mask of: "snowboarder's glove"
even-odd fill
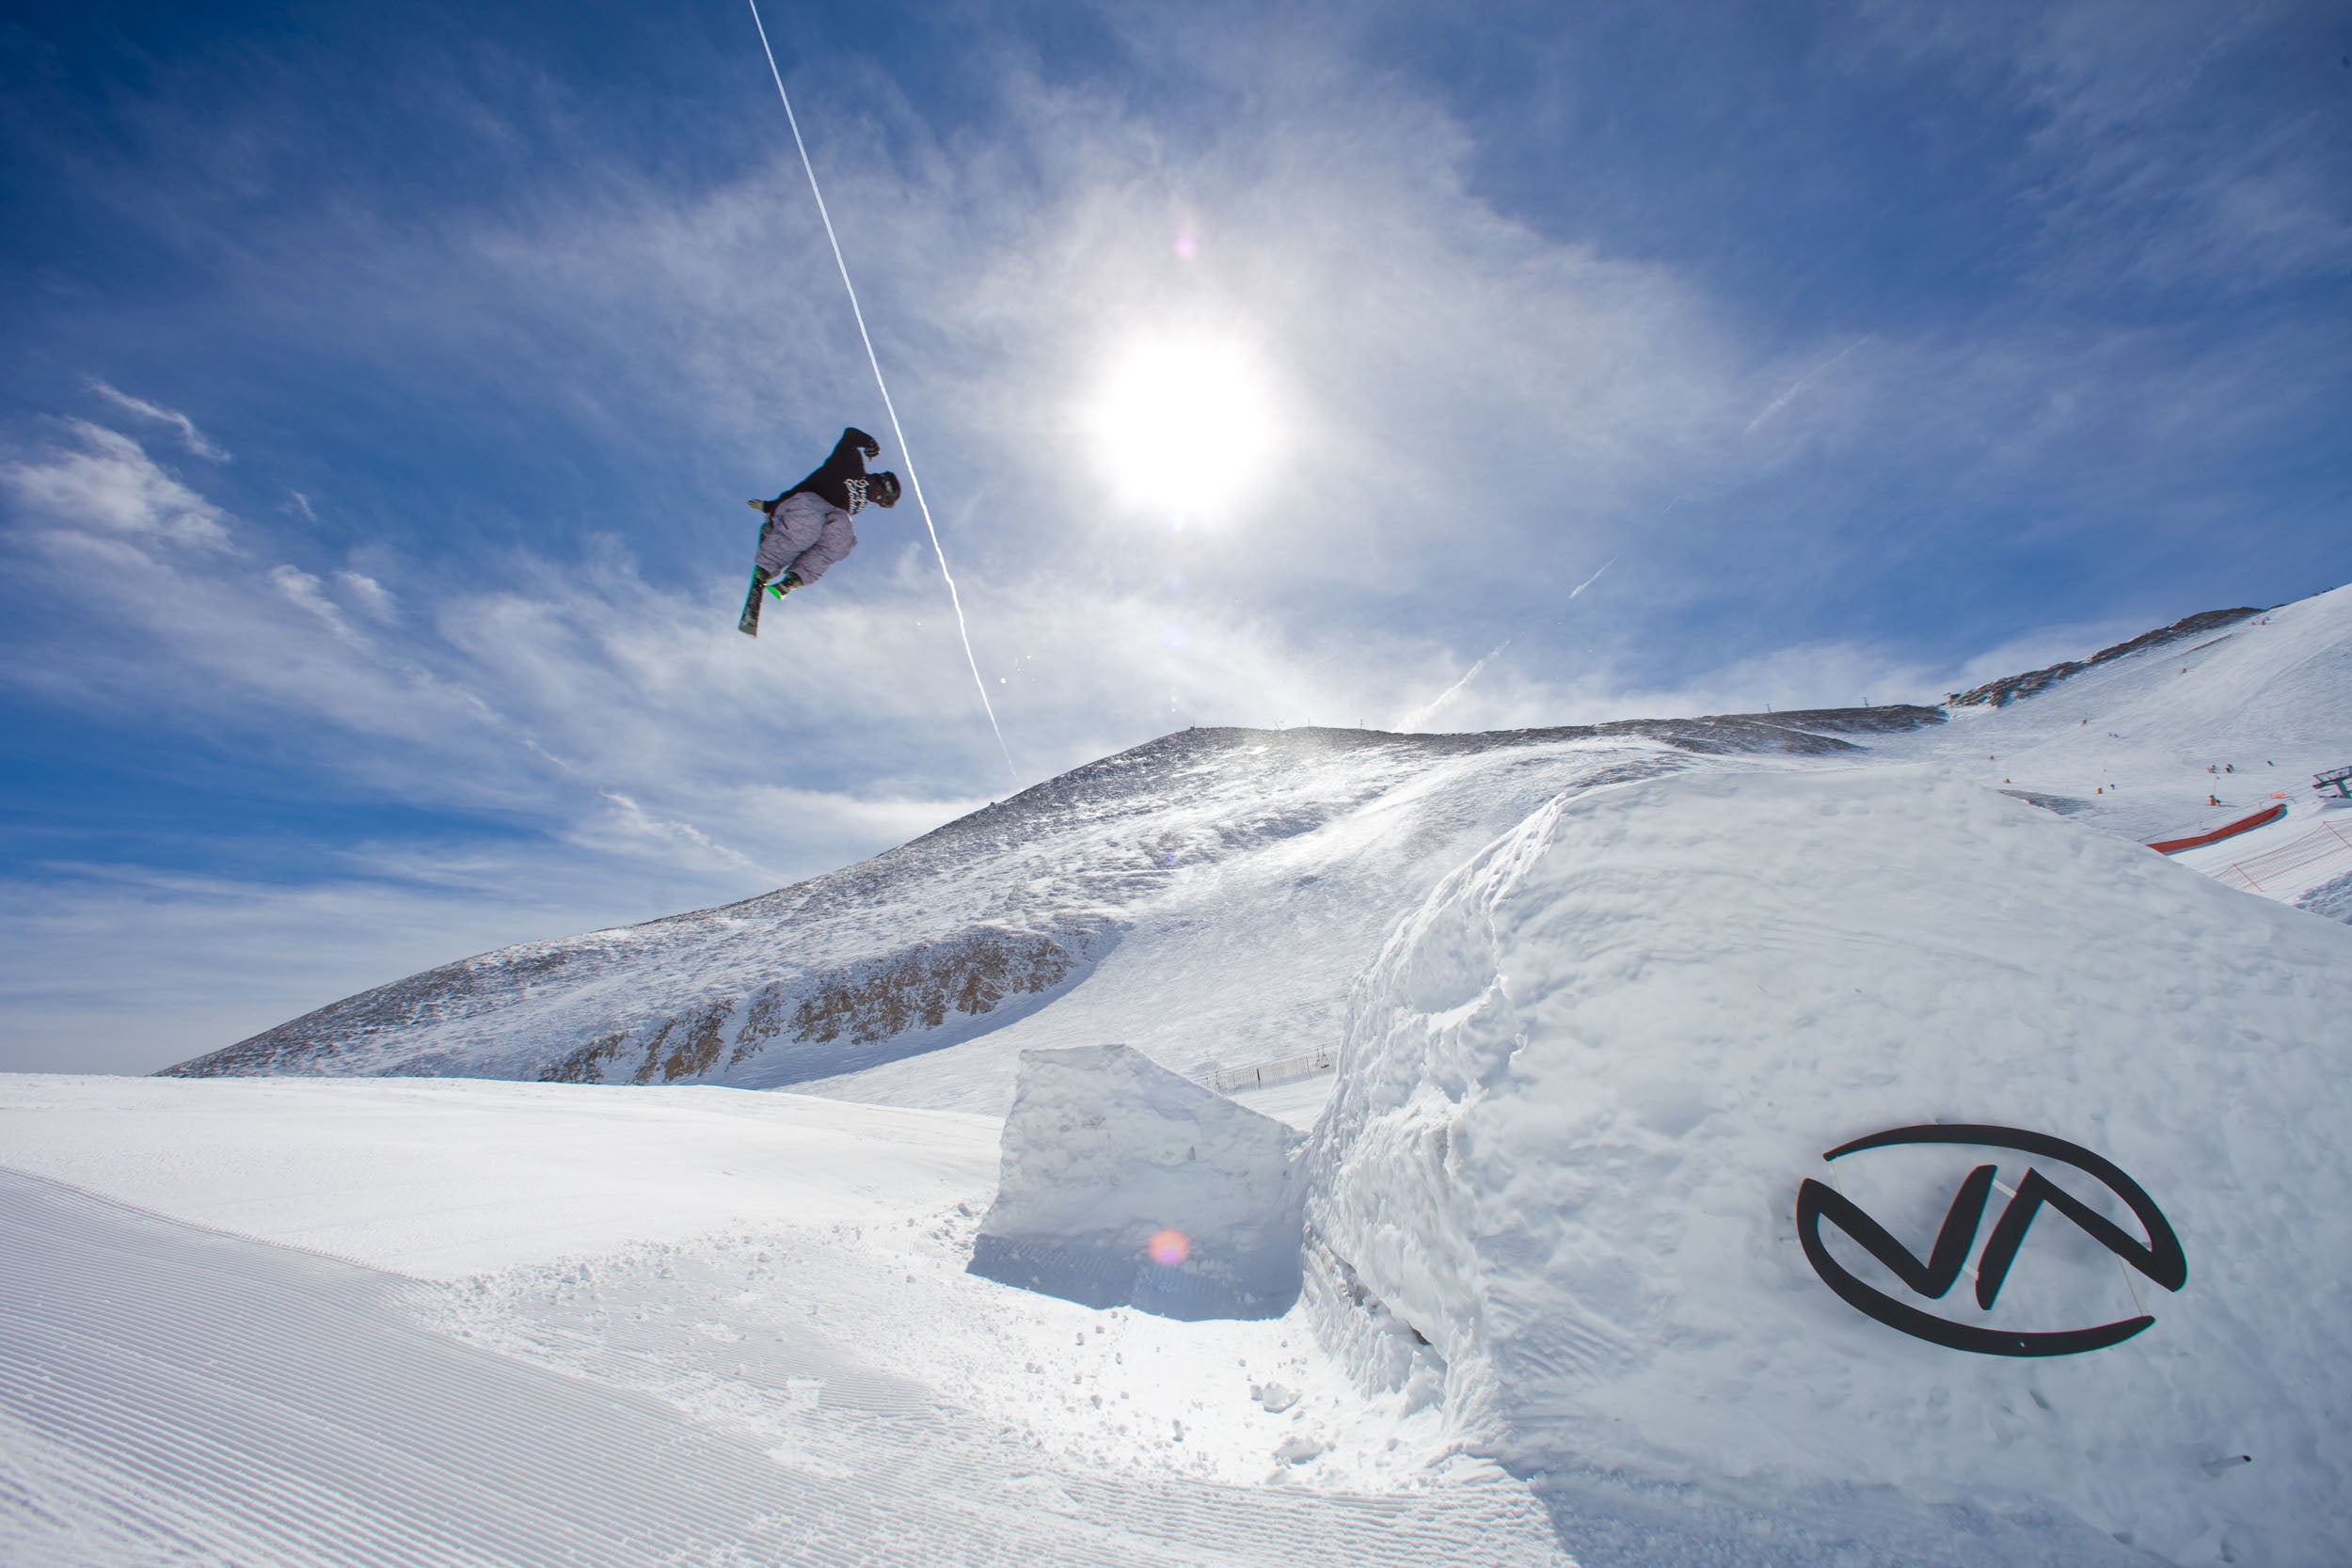
[[[869,435],[854,427],[845,430],[845,438],[856,444],[867,459],[878,458],[880,451],[879,443]]]

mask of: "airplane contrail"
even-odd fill
[[[1579,595],[1599,578],[1614,562],[1620,557],[1613,556],[1592,575],[1573,588],[1566,597],[1571,600]]]
[[[1433,715],[1454,698],[1474,679],[1487,664],[1511,644],[1507,640],[1475,663],[1463,676],[1433,701],[1397,723],[1398,731],[1407,731]]]
[[[1831,358],[1797,379],[1789,388],[1765,406],[1743,429],[1742,435],[1751,433],[1760,424],[1786,406],[1809,384],[1840,362],[1870,338],[1866,333]]]

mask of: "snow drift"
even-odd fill
[[[1098,1307],[1127,1305],[1176,1319],[1280,1317],[1299,1291],[1299,1220],[1291,1169],[1304,1135],[1161,1068],[1123,1044],[1024,1052],[1013,1107],[1005,1124],[998,1196],[983,1221],[969,1271],[976,1275]]]
[[[1322,1334],[1366,1379],[1439,1401],[1467,1445],[1561,1486],[1607,1471],[1788,1504],[1877,1488],[1904,1506],[2064,1512],[2172,1561],[2340,1561],[2352,1529],[2339,1446],[2352,1390],[2352,1334],[2336,1306],[2352,1267],[2344,1022],[2352,1017],[2352,931],[2230,891],[2133,846],[1924,769],[1875,768],[1834,773],[1689,773],[1562,797],[1454,875],[1403,924],[1355,994],[1336,1093],[1308,1156],[1309,1296]],[[2151,1314],[2154,1323],[2112,1348],[2047,1360],[1969,1354],[1908,1337],[1847,1307],[1808,1266],[1794,1216],[1801,1181],[1827,1180],[1923,1259],[1971,1165],[1997,1167],[1992,1211],[2034,1170],[2135,1236],[2137,1220],[2078,1169],[2010,1149],[1892,1148],[1824,1164],[1825,1150],[1879,1131],[1938,1122],[1996,1123],[2070,1140],[2119,1164],[2160,1206],[2185,1247],[2187,1280],[2176,1294],[2132,1272],[2056,1210],[2041,1211],[1991,1311],[1966,1287],[1929,1302],[1834,1227],[1822,1232],[1839,1265],[1893,1297],[1998,1329],[2061,1329]]]

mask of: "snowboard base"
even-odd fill
[[[758,631],[765,578],[764,574],[755,569],[738,629],[745,634],[756,638]]]

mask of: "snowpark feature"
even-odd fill
[[[1006,1119],[997,1197],[983,1219],[970,1267],[973,1274],[1098,1307],[1127,1305],[1179,1319],[1280,1317],[1297,1298],[1299,1284],[1299,1218],[1292,1165],[1304,1138],[1295,1131],[1175,1074],[1122,1045],[1024,1053],[1013,1107]]]
[[[0,1558],[10,1561],[326,1560],[380,1540],[421,1560],[868,1560],[1848,1565],[2336,1564],[2352,1559],[2338,1449],[2351,1359],[2343,1019],[2352,1014],[2352,894],[2323,857],[2241,892],[2226,870],[2352,822],[2352,802],[2295,800],[2285,820],[2168,860],[2142,846],[2247,815],[2352,743],[2352,589],[2156,636],[2020,681],[2007,703],[1664,721],[1478,736],[1188,731],[1089,766],[866,863],[728,909],[483,956],[325,1008],[183,1070],[288,1077],[0,1080],[0,1248],[29,1262],[0,1287]],[[1155,1083],[1154,1134],[1220,1115],[1101,1045],[1120,1040],[1198,1082],[1227,1066],[1339,1056],[1335,1070],[1232,1096],[1302,1132],[1303,1296],[1279,1319],[1179,1321],[1012,1289],[968,1272],[983,1223],[1130,1247],[1146,1215],[1110,1144],[1082,1159],[1007,1121],[1025,1052],[1072,1051],[1057,1116],[1120,1119]],[[1834,1218],[1818,1234],[1836,1269],[1945,1320],[2025,1333],[2153,1320],[2123,1342],[2072,1357],[1979,1355],[1915,1338],[1850,1307],[1809,1261],[1797,1198],[1809,1180],[1837,1191],[1941,1297],[1916,1290]],[[2153,1234],[2090,1168],[1999,1147],[1840,1148],[1895,1128],[1988,1123],[2062,1138],[2137,1182],[2181,1244],[2185,1278],[2126,1261]],[[1267,1198],[1278,1132],[1236,1119],[1230,1197]],[[532,1510],[597,1482],[599,1460],[629,1468],[568,1532]],[[404,1073],[611,1078],[606,1084],[366,1077]],[[2035,1215],[2005,1259],[2002,1216]]]
[[[2265,826],[2285,816],[2289,811],[2285,804],[2275,804],[2249,816],[2204,832],[2177,839],[2153,842],[2147,847],[2161,854],[2170,854],[2220,842]]]
[[[1901,769],[1831,775],[1699,774],[1601,789],[1550,805],[1441,887],[1400,930],[1359,992],[1331,1110],[1318,1126],[1308,1187],[1317,1323],[1375,1386],[1422,1385],[1460,1440],[1561,1495],[1565,1511],[1618,1499],[1629,1477],[1826,1514],[1871,1496],[1889,1515],[1968,1508],[1997,1517],[2065,1513],[2173,1561],[2326,1562],[2352,1535],[2336,1449],[2352,1393],[2352,1335],[2329,1303],[2352,1275],[2352,1212],[2333,1197],[2352,1192],[2340,1032],[2352,1012],[2352,931],[2218,888],[2134,847],[1980,790]],[[2188,1285],[2175,1296],[2137,1285],[2053,1212],[2036,1223],[1994,1312],[1944,1306],[1987,1326],[2043,1331],[2153,1314],[2142,1336],[2097,1354],[2035,1362],[1963,1354],[1902,1336],[1846,1307],[1806,1266],[1793,1213],[1802,1180],[1830,1180],[1923,1256],[1969,1165],[1994,1161],[2012,1192],[2032,1166],[2128,1229],[2136,1220],[2079,1172],[2016,1153],[1908,1149],[1824,1167],[1821,1153],[1862,1133],[1936,1121],[2006,1123],[2058,1135],[2120,1161],[2156,1196],[2188,1250]],[[1921,1298],[1834,1231],[1844,1266],[1900,1299]],[[2204,1466],[2243,1451],[2256,1462],[2216,1478]],[[1392,1322],[1428,1342],[1404,1354]]]

